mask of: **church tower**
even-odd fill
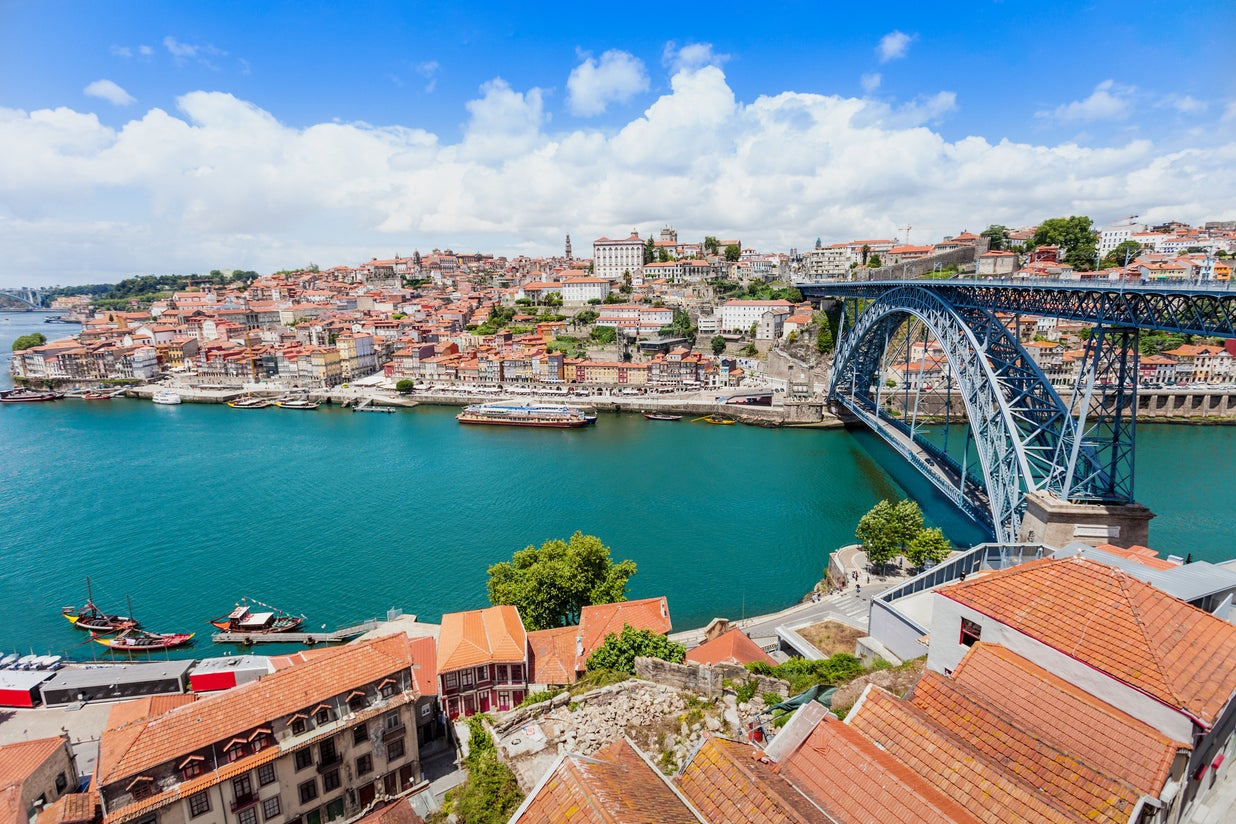
[[[568,233],[565,240],[565,258],[569,260],[573,259],[572,248],[571,241]]]

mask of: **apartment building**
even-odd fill
[[[624,239],[611,239],[604,237],[596,239],[593,244],[594,274],[598,277],[612,281],[620,280],[627,271],[633,276],[640,274],[644,261],[645,242],[633,228],[631,235]]]

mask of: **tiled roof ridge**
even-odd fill
[[[1153,637],[1147,624],[1143,621],[1141,613],[1129,583],[1135,581],[1142,593],[1149,585],[1114,567],[1110,567],[1112,573],[1142,637],[1162,684],[1177,706],[1192,714],[1187,708],[1186,699],[1182,697],[1164,662],[1158,644]],[[1164,597],[1168,597],[1164,592]]]
[[[1065,820],[1072,820],[1075,816],[1052,796],[1048,795],[1019,775],[1009,772],[1003,764],[970,747],[964,739],[943,727],[921,709],[909,702],[900,700],[892,693],[874,684],[869,684],[865,692],[881,696],[871,706],[878,706],[880,701],[887,701],[895,708],[900,707],[917,721],[942,738],[954,748],[982,766],[985,770],[998,775],[1011,784],[1018,790],[1037,801]],[[928,783],[947,795],[946,791],[929,780]],[[869,738],[880,747],[887,750],[887,746]],[[901,758],[889,750],[890,754],[900,762]],[[959,801],[964,808],[969,809],[964,803]]]

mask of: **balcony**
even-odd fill
[[[255,791],[245,795],[236,797],[230,806],[230,810],[234,814],[254,805],[258,802],[259,798]]]
[[[327,755],[323,755],[316,767],[316,770],[320,775],[334,768],[343,763],[343,759],[341,755],[337,753]]]

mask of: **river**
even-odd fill
[[[84,601],[86,575],[101,606],[123,613],[127,596],[146,627],[158,631],[199,631],[199,644],[182,655],[213,655],[206,621],[247,595],[308,616],[312,628],[350,623],[397,607],[433,622],[444,612],[486,606],[486,568],[520,548],[579,530],[598,535],[618,557],[637,561],[630,596],[667,595],[676,629],[780,609],[795,601],[821,577],[829,551],[852,540],[857,519],[881,497],[913,496],[954,541],[968,545],[979,533],[872,435],[834,430],[780,430],[647,421],[636,415],[604,415],[593,429],[568,431],[458,426],[451,408],[425,406],[391,415],[360,415],[324,407],[315,412],[194,405],[169,406],[119,399],[1,406],[0,419],[0,648],[90,657],[92,645],[58,615],[60,607]],[[1229,558],[1236,494],[1227,474],[1236,452],[1236,431],[1228,427],[1143,426],[1139,430],[1138,499],[1160,515],[1151,526],[1152,544],[1161,551],[1215,561]],[[74,331],[26,312],[2,314],[0,344],[6,356],[13,338],[32,330],[59,337]]]

